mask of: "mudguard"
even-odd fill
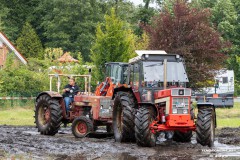
[[[42,95],[46,94],[53,98],[63,98],[63,97],[60,93],[52,91],[45,91],[40,93],[39,93],[36,99],[36,100]]]

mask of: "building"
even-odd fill
[[[1,32],[0,33],[0,69],[3,68],[6,62],[8,54],[11,53],[13,53],[15,58],[14,60],[24,64],[26,65],[27,63],[27,61],[23,56],[15,47],[7,37]]]

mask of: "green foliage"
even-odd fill
[[[0,3],[0,12],[1,10],[0,15],[0,31],[4,30],[5,28],[5,24],[4,21],[6,20],[4,20],[7,16],[8,11],[9,11],[7,7],[2,3]]]
[[[0,88],[0,92],[1,96],[7,96],[11,95],[18,96],[36,96],[39,92],[43,90],[47,90],[46,85],[47,83],[48,85],[48,77],[45,72],[41,72],[39,69],[38,70],[36,64],[32,69],[32,65],[27,66],[25,65],[21,65],[15,64],[15,63],[12,59],[13,54],[10,55],[12,56],[8,56],[7,64],[5,68],[4,69],[0,71],[0,84],[1,82]],[[31,64],[31,60],[29,63]]]
[[[240,78],[239,80],[240,74],[240,56],[235,54],[234,54],[232,55],[231,55],[227,62],[229,68],[234,70],[235,78],[235,95],[240,95]]]
[[[32,27],[27,21],[26,23],[23,27],[22,31],[19,37],[16,42],[17,46],[17,47],[23,55],[27,58],[33,57],[34,58],[38,58],[42,59],[43,57],[43,48],[40,40],[34,29]]]
[[[50,60],[52,62],[56,60],[62,56],[63,55],[63,51],[62,48],[46,48],[45,50],[44,59],[46,60]]]
[[[42,23],[40,25],[42,30],[44,30],[43,34],[43,38],[45,42],[45,46],[52,48],[57,48],[61,47],[64,51],[77,52],[81,52],[83,57],[85,61],[89,61],[90,48],[93,42],[95,37],[95,33],[97,22],[102,20],[103,16],[101,9],[101,3],[98,1],[87,0],[83,1],[75,0],[70,1],[62,0],[52,1],[44,0],[40,11],[45,10],[45,6],[49,10],[42,19]],[[53,6],[50,8],[47,6]]]
[[[96,66],[98,78],[99,80],[103,80],[104,64],[107,62],[127,62],[129,58],[133,57],[134,55],[134,36],[131,30],[127,28],[126,29],[127,23],[123,21],[116,16],[114,8],[113,10],[112,8],[111,15],[105,15],[105,22],[104,24],[100,24],[97,26],[96,41],[92,48],[92,52],[91,57],[93,62]]]
[[[16,40],[19,36],[20,32],[26,21],[30,22],[39,21],[39,17],[35,17],[34,10],[35,12],[35,9],[41,1],[42,0],[20,0],[22,1],[16,0],[1,0],[1,4],[4,6],[4,10],[8,9],[7,15],[2,18],[2,20],[4,23],[4,27],[3,31],[8,37],[11,41],[15,42]]]
[[[192,0],[192,2],[191,2],[194,7],[207,8],[213,8],[215,5],[217,1],[218,0]]]
[[[232,40],[235,36],[237,20],[237,11],[236,13],[233,3],[232,4],[231,0],[219,0],[212,9],[212,22],[217,25],[217,29],[221,32],[223,37],[228,40]]]

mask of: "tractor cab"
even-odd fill
[[[186,72],[185,68],[184,61],[179,55],[168,54],[164,51],[136,51],[139,56],[129,60],[130,72],[130,77],[129,82],[139,102],[146,102],[153,103],[159,93],[157,92],[169,89],[170,90],[176,88],[185,88],[187,82],[189,82]],[[163,92],[159,94],[164,94]],[[187,92],[191,92],[190,90]]]
[[[105,77],[106,77],[104,82],[101,83],[96,89],[95,95],[102,96],[113,96],[113,92],[115,87],[119,87],[123,85],[121,84],[126,84],[128,75],[128,63],[116,62],[105,63],[106,68]]]

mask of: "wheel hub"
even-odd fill
[[[45,111],[44,117],[46,122],[48,122],[50,119],[50,111],[48,107]]]
[[[81,134],[86,134],[87,132],[87,126],[85,122],[79,122],[79,124],[77,126],[78,132]]]

